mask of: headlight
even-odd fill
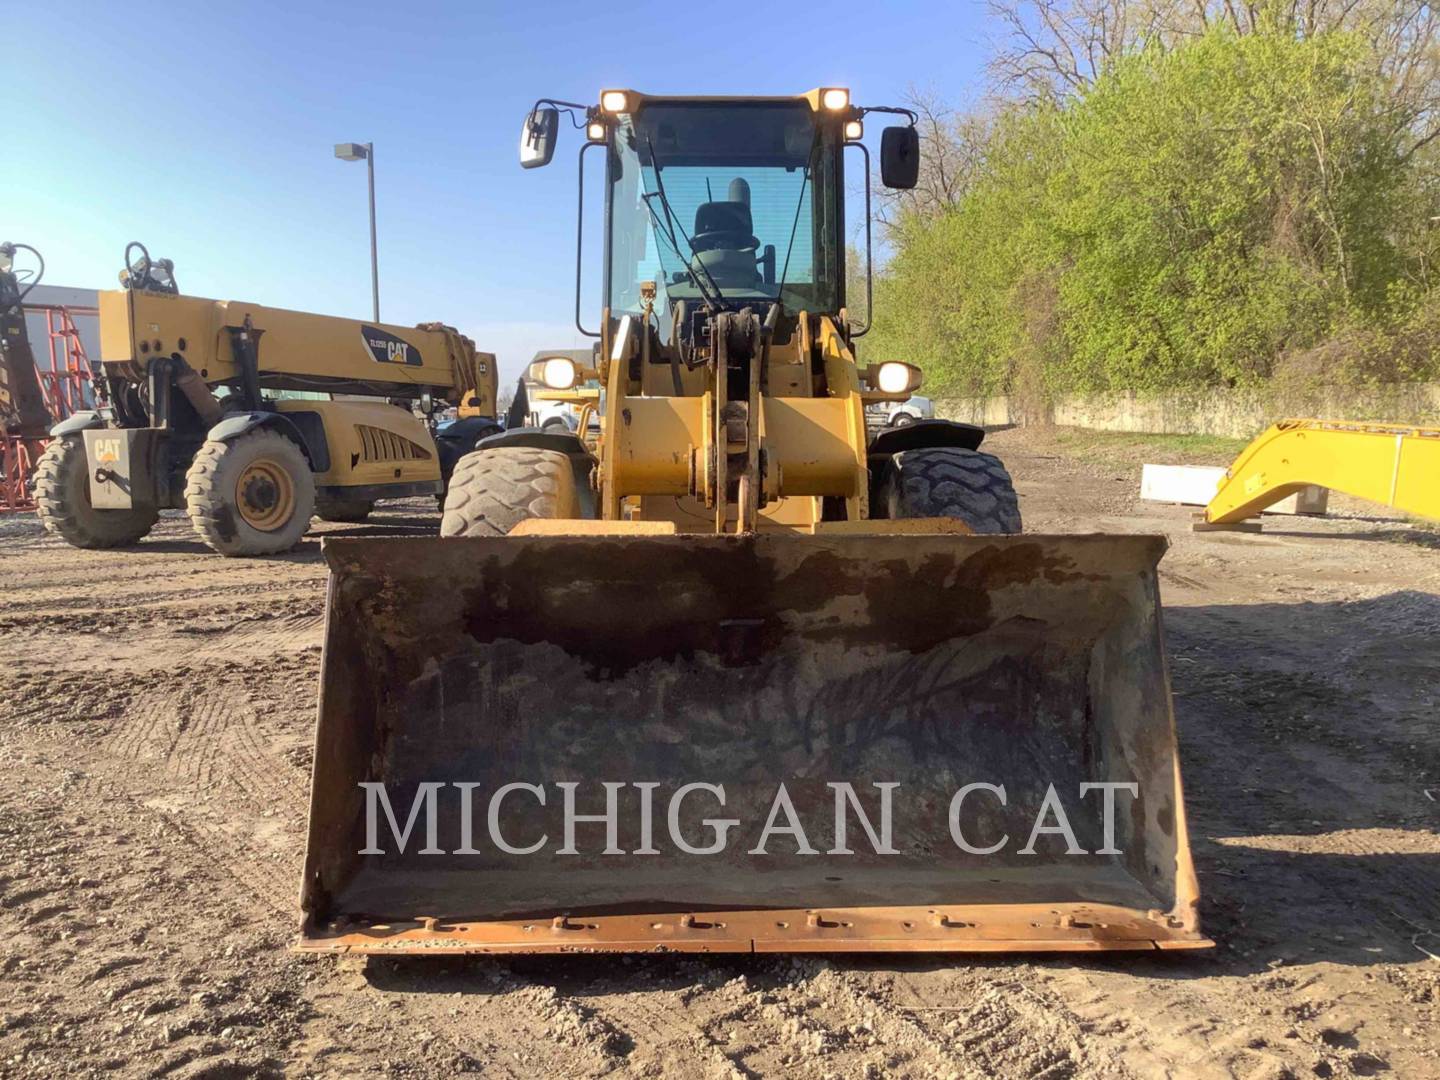
[[[844,128],[844,138],[848,141],[860,141],[863,137],[863,123],[859,120],[850,120],[845,123]]]
[[[849,107],[849,93],[847,89],[838,88],[822,89],[821,96],[821,104],[824,109],[830,111],[840,111]]]
[[[626,92],[621,90],[607,90],[602,92],[600,100],[602,110],[608,113],[622,113],[628,111],[628,96]]]
[[[578,367],[573,360],[563,357],[553,357],[540,360],[532,368],[532,373],[536,375],[539,381],[549,389],[563,390],[572,388],[578,381]]]
[[[876,387],[881,391],[888,394],[906,393],[918,387],[920,383],[921,373],[915,366],[901,362],[886,362],[879,365],[876,375]]]
[[[587,124],[587,137],[590,142],[603,142],[606,137],[606,127],[604,123],[599,121],[592,121]]]

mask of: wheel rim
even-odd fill
[[[241,517],[247,525],[261,531],[274,531],[287,523],[293,514],[295,505],[295,485],[288,471],[280,463],[267,459],[259,459],[246,466],[236,483],[236,503]]]

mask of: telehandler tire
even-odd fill
[[[158,509],[96,509],[91,506],[88,485],[88,466],[83,437],[71,436],[52,440],[37,462],[34,488],[39,517],[46,531],[60,537],[75,547],[87,549],[103,549],[135,544],[151,530],[159,516]]]
[[[251,556],[283,553],[295,547],[307,532],[315,507],[314,479],[303,451],[292,441],[275,430],[255,429],[228,441],[207,441],[197,454],[186,476],[186,509],[196,531],[208,546],[225,556]]]
[[[532,518],[563,519],[581,516],[573,469],[569,459],[562,453],[538,448],[510,446],[474,451],[461,458],[455,467],[445,499],[440,535],[446,537],[507,535],[518,522]]]
[[[877,495],[887,518],[946,518],[960,519],[977,534],[1010,534],[1022,532],[1022,521],[1013,482],[1003,464],[993,455],[956,446],[905,451],[894,455],[885,467]]]
[[[375,501],[362,499],[344,499],[316,496],[314,516],[328,522],[361,522],[367,519],[373,510]]]

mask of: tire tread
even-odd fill
[[[95,510],[88,505],[88,490],[81,506],[76,485],[86,483],[85,452],[83,438],[71,437],[53,438],[36,464],[34,494],[38,516],[45,530],[82,549],[103,549],[133,545],[150,532],[159,517],[158,510]],[[77,453],[82,463],[78,468],[74,461]]]
[[[519,521],[531,518],[559,518],[574,513],[573,474],[569,460],[564,454],[539,448],[511,446],[474,451],[461,458],[454,468],[446,497],[441,524],[441,536],[505,536]]]
[[[906,451],[895,455],[888,464],[877,495],[890,518],[955,518],[965,522],[978,534],[1001,534],[1022,532],[1022,522],[1018,501],[1009,473],[998,458],[988,453],[956,447],[939,447]]]

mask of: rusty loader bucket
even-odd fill
[[[663,951],[870,951],[1143,950],[1208,946],[1196,921],[1197,888],[1186,835],[1155,574],[1164,539],[1146,536],[817,535],[732,536],[516,536],[493,539],[347,539],[325,544],[331,575],[299,949],[383,953]]]

